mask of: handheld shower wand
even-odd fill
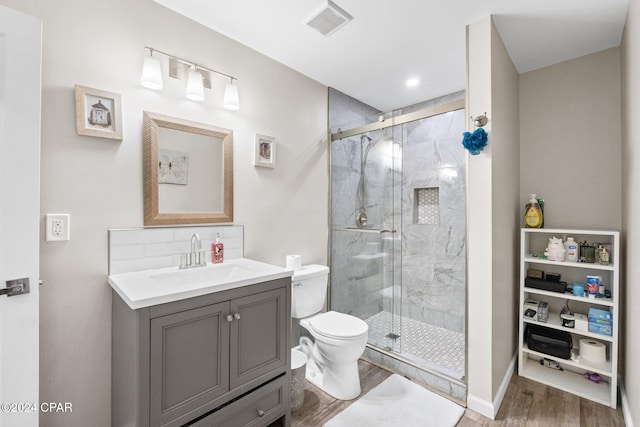
[[[371,148],[376,145],[377,141],[372,143],[372,138],[365,134],[360,135],[360,144],[361,148],[360,153],[360,176],[356,200],[356,219],[355,217],[356,226],[360,228],[365,228],[368,224],[368,219],[365,207],[365,177],[364,175],[368,154]],[[365,138],[369,143],[365,150],[364,146]]]

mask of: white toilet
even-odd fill
[[[329,268],[321,265],[307,265],[295,271],[292,277],[292,317],[300,320],[300,324],[314,337],[315,343],[307,337],[300,338],[300,348],[309,358],[306,369],[306,379],[330,395],[341,400],[351,400],[360,395],[361,391],[358,368],[358,359],[364,352],[368,336],[368,324],[357,317],[333,311],[322,313],[326,297]]]

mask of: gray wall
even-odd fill
[[[493,148],[493,139],[491,133],[494,120],[490,120],[484,128],[488,135],[488,144],[482,153],[474,156],[468,156],[467,211],[467,272],[469,305],[467,315],[467,367],[468,407],[489,417],[494,412],[490,405],[493,399],[491,368],[492,353],[491,349],[493,340],[491,324],[492,266],[492,238],[491,233],[492,213],[490,201],[492,197],[491,164],[491,155]],[[471,116],[486,113],[492,119],[491,102],[491,25],[491,19],[488,17],[467,26],[467,61],[468,65],[467,114]]]
[[[545,199],[544,212],[545,228],[575,228],[620,230],[621,224],[621,149],[620,48],[613,48],[523,74],[520,78],[521,167],[520,212],[522,216],[528,193],[534,193]]]
[[[640,368],[636,358],[640,352],[640,340],[637,339],[640,328],[640,286],[640,263],[636,262],[640,254],[639,246],[640,238],[640,226],[637,221],[640,204],[640,145],[640,130],[638,126],[638,117],[640,117],[640,87],[637,82],[640,71],[640,4],[630,0],[626,25],[621,46],[622,66],[622,184],[622,231],[623,253],[626,257],[622,281],[625,292],[622,296],[624,324],[621,329],[624,346],[622,353],[624,361],[623,379],[628,405],[628,415],[636,427],[640,425]]]
[[[505,389],[511,362],[517,348],[516,333],[516,315],[517,269],[519,254],[517,247],[519,224],[518,213],[519,154],[518,97],[517,74],[490,16],[467,26],[468,90],[468,115],[475,117],[486,112],[490,122],[484,127],[488,135],[488,145],[482,153],[468,158],[467,238],[468,252],[467,284],[468,290],[468,407],[492,418],[497,411]]]
[[[492,242],[491,246],[492,258],[492,280],[493,284],[492,299],[492,388],[493,396],[503,393],[509,380],[508,372],[512,365],[517,347],[518,324],[517,320],[519,295],[517,285],[519,277],[519,235],[522,222],[518,214],[519,182],[521,178],[518,160],[521,148],[519,141],[521,126],[519,122],[519,105],[518,74],[496,28],[492,24],[491,57],[492,69],[491,80],[492,98],[491,98],[493,151],[492,152]]]
[[[71,242],[41,243],[41,276],[45,284],[41,289],[40,388],[41,401],[73,403],[71,414],[41,414],[41,426],[110,426],[111,296],[107,280],[107,229],[141,226],[143,221],[142,186],[142,110],[147,110],[234,130],[235,223],[244,225],[245,256],[284,266],[286,253],[300,253],[304,263],[327,263],[327,145],[326,140],[327,88],[221,35],[172,12],[149,0],[77,1],[1,0],[2,4],[34,15],[43,21],[43,84],[42,88],[41,213],[71,213]],[[207,101],[198,104],[184,98],[185,82],[165,77],[165,89],[157,92],[142,88],[139,81],[146,44],[236,76],[242,109],[234,112],[222,109],[222,95],[228,79],[213,77],[214,91],[206,91]],[[75,83],[122,94],[124,138],[122,142],[76,135],[75,125],[74,90]],[[276,169],[254,168],[254,132],[275,136],[277,145]]]

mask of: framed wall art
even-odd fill
[[[187,185],[188,181],[188,153],[165,149],[158,148],[158,184],[168,184]]]
[[[84,86],[76,85],[75,90],[76,121],[77,133],[81,135],[98,137],[118,140],[122,140],[121,105],[121,98],[119,94],[105,91]]]
[[[261,134],[255,133],[255,155],[254,166],[260,167],[275,168],[276,144],[275,138]]]

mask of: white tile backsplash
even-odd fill
[[[110,245],[130,245],[143,243],[162,242],[173,240],[173,229],[162,228],[144,229],[138,228],[136,229],[109,230]],[[115,233],[111,233],[111,231],[115,231]]]
[[[109,271],[110,275],[164,267],[178,266],[180,262],[180,254],[190,252],[191,236],[196,232],[201,238],[201,250],[210,253],[212,244],[215,240],[218,233],[224,245],[225,259],[243,258],[244,229],[241,225],[225,225],[223,226],[166,227],[159,228],[109,229]]]
[[[110,257],[110,261],[115,261],[135,259],[139,258],[143,258],[145,253],[145,247],[142,245],[135,245],[130,244],[126,245],[121,245],[117,251],[113,251]]]

